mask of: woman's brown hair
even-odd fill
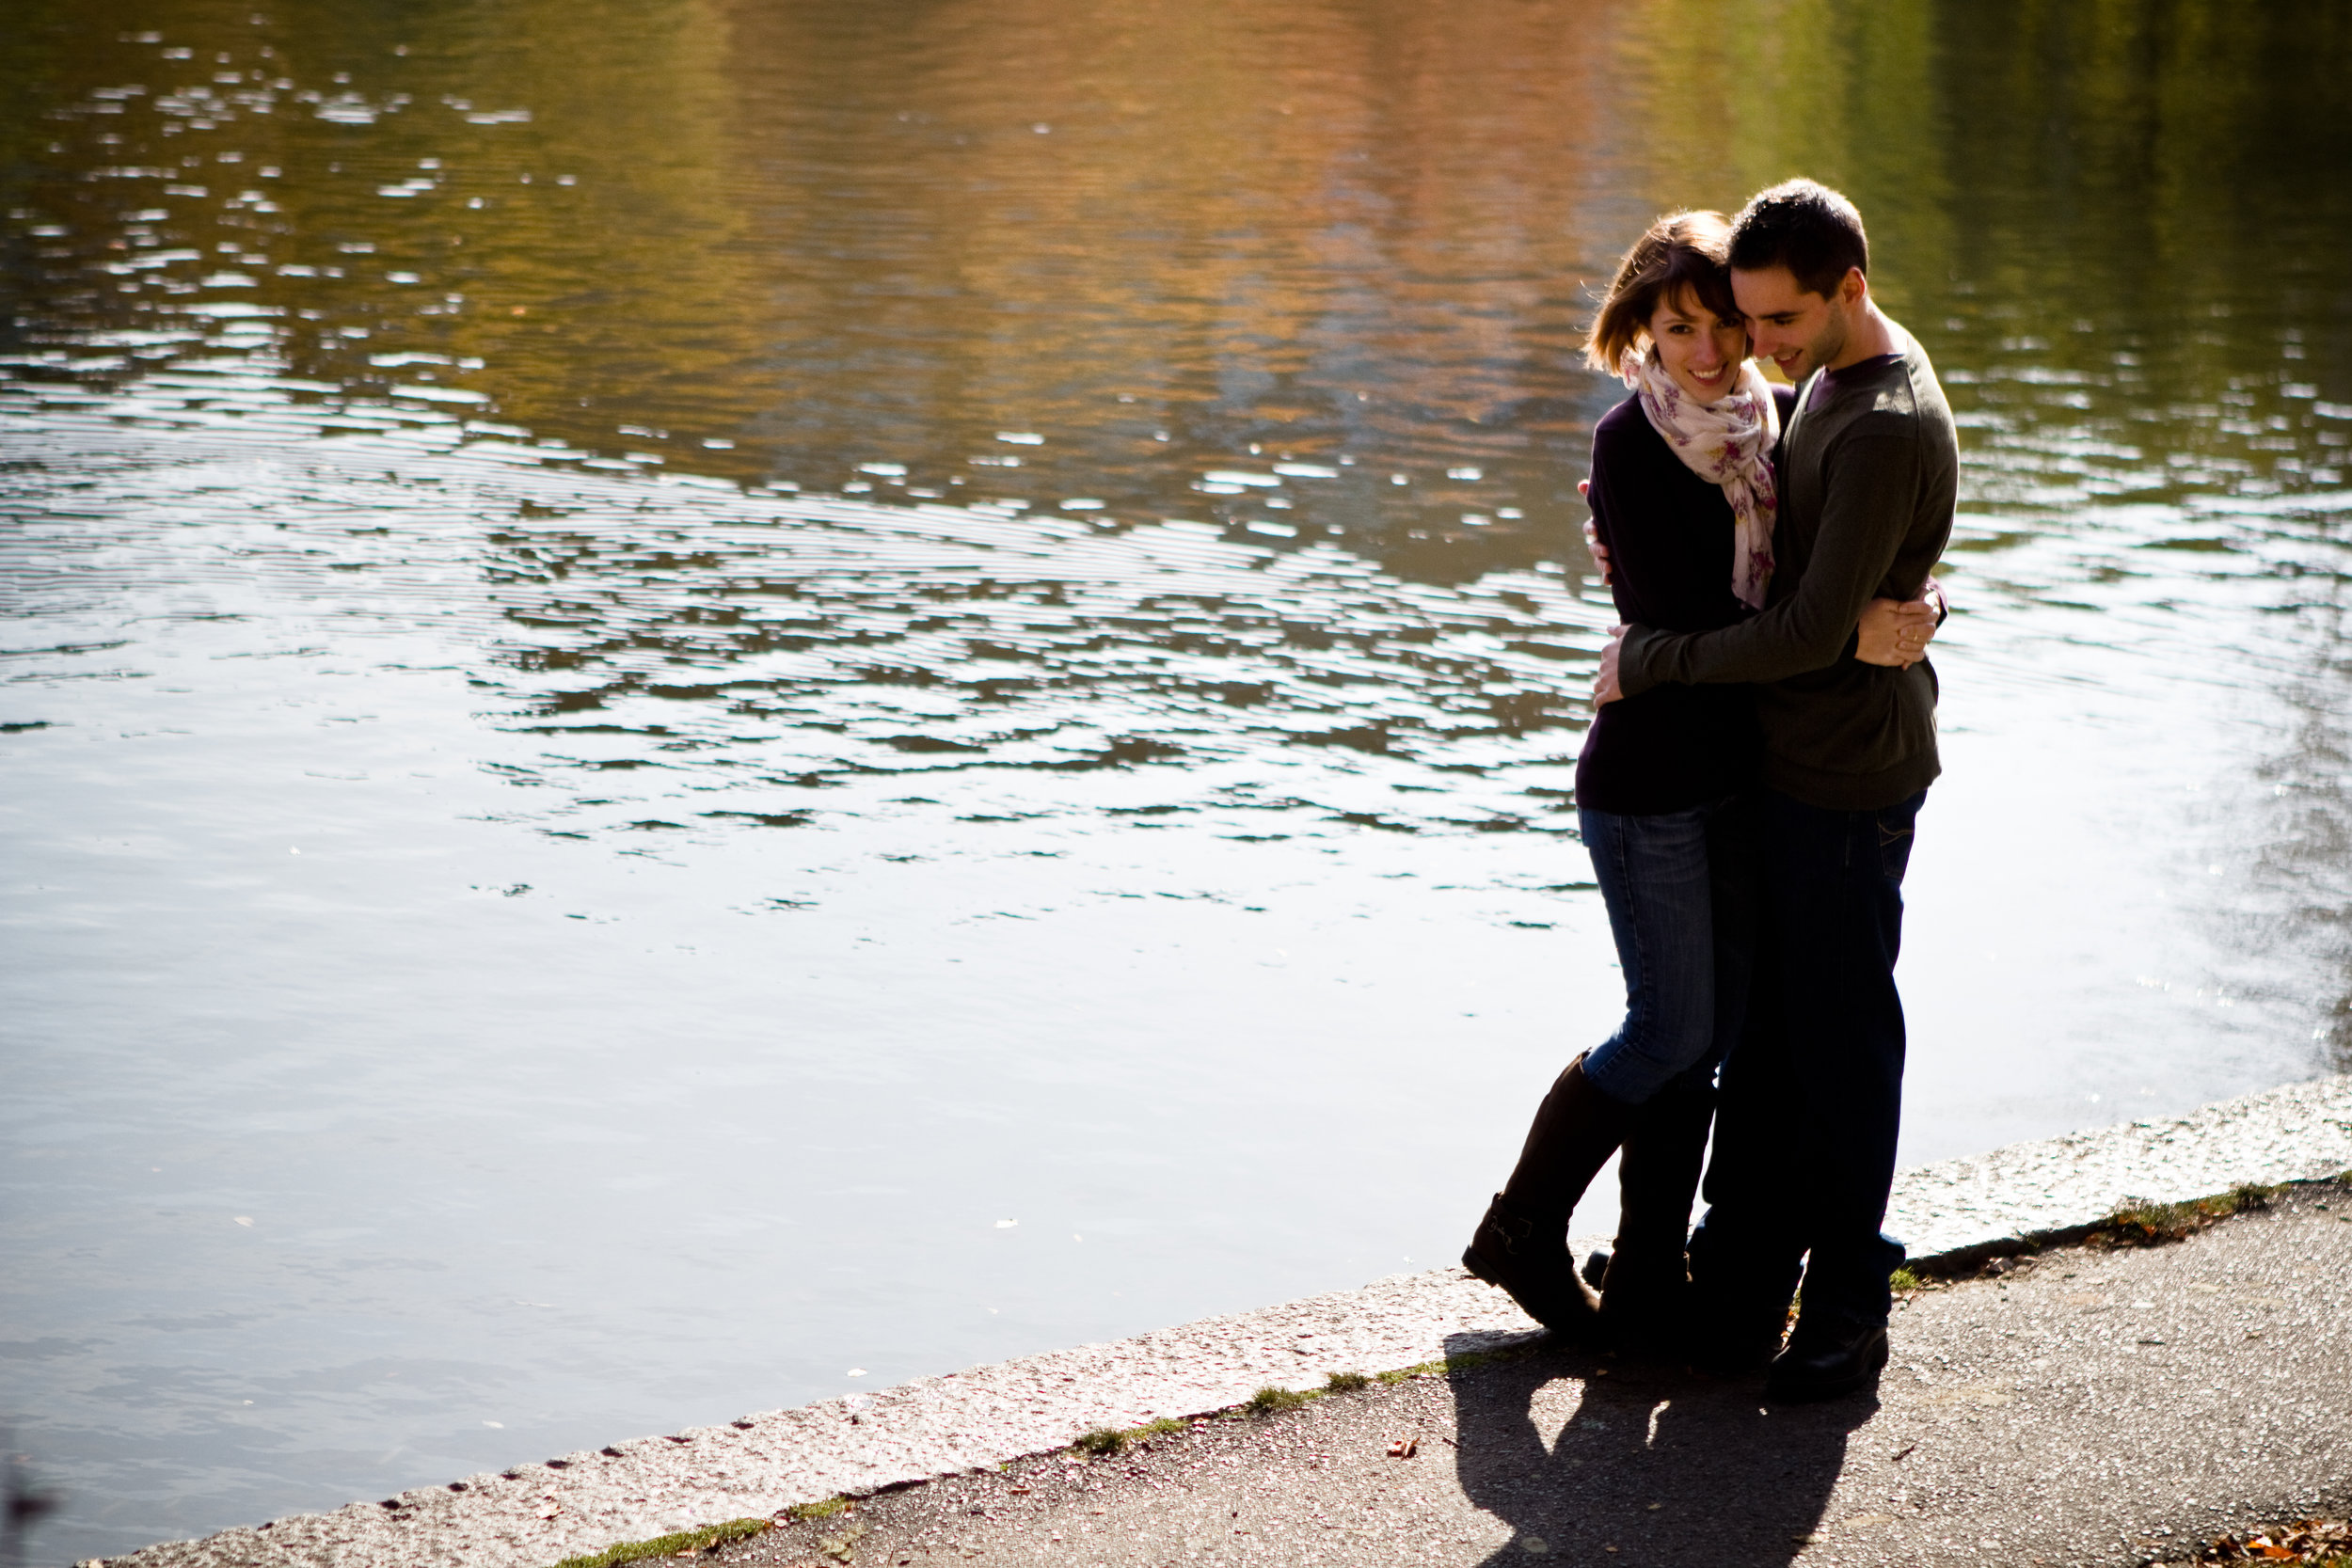
[[[1673,300],[1687,290],[1720,318],[1735,321],[1741,316],[1730,287],[1728,263],[1731,225],[1720,211],[1677,212],[1660,217],[1626,253],[1588,332],[1584,346],[1585,361],[1596,370],[1615,374],[1623,355],[1647,337],[1649,320],[1662,300]]]

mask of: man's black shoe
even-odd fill
[[[1694,1368],[1716,1376],[1734,1377],[1751,1373],[1772,1363],[1782,1345],[1785,1318],[1783,1312],[1734,1314],[1693,1306],[1683,1340],[1684,1355]]]
[[[1831,1399],[1851,1393],[1874,1383],[1889,1358],[1888,1330],[1883,1325],[1811,1328],[1802,1316],[1787,1348],[1772,1362],[1764,1394],[1772,1401],[1793,1402]]]
[[[1591,1280],[1599,1289],[1599,1315],[1612,1342],[1621,1349],[1647,1357],[1679,1356],[1690,1338],[1692,1293],[1680,1240],[1654,1247],[1623,1239],[1608,1256],[1600,1278]]]

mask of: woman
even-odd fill
[[[1688,1287],[1683,1247],[1713,1108],[1714,1070],[1735,1039],[1747,1000],[1755,920],[1749,826],[1742,798],[1753,782],[1760,743],[1747,689],[1737,686],[1667,685],[1600,708],[1578,762],[1580,825],[1609,914],[1628,992],[1626,1019],[1607,1042],[1568,1065],[1539,1106],[1517,1167],[1490,1206],[1462,1260],[1470,1273],[1508,1291],[1529,1314],[1557,1331],[1585,1335],[1603,1323],[1654,1333],[1672,1328]],[[1725,263],[1729,229],[1722,214],[1697,211],[1661,217],[1625,256],[1585,341],[1588,364],[1621,375],[1632,392],[1596,425],[1588,498],[1604,569],[1621,621],[1677,631],[1718,630],[1761,610],[1770,579],[1776,497],[1771,457],[1794,391],[1772,388],[1753,363]],[[1621,1147],[1621,1220],[1598,1300],[1578,1276],[1565,1241],[1568,1216],[1599,1168]],[[1879,664],[1909,664],[1933,614],[1925,604],[1875,600],[1861,619],[1856,657]]]

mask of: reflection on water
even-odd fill
[[[56,369],[90,388],[199,354],[203,338],[272,348],[300,406],[373,391],[430,442],[559,443],[590,467],[667,467],[859,493],[1011,499],[1115,518],[1172,513],[1307,538],[1355,534],[1454,573],[1542,556],[1571,514],[1579,421],[1608,399],[1567,363],[1588,277],[1616,244],[1616,224],[1580,222],[1603,126],[1554,115],[1563,88],[1597,73],[1597,20],[1535,7],[1482,21],[1238,8],[1213,20],[1144,4],[1071,18],[1060,8],[676,7],[538,16],[462,7],[405,21],[326,14],[259,27],[227,9],[74,52],[51,82],[67,155],[30,190],[46,319],[76,346]],[[236,411],[246,391],[183,386],[198,409]],[[1341,470],[1293,485],[1268,471],[1279,460]]]
[[[1946,570],[1964,609],[1941,643],[1948,754],[1912,874],[1913,1162],[2256,1087],[2347,1062],[2344,471],[2352,425],[2352,184],[2342,146],[2352,21],[2269,7],[1648,6],[840,6],[300,7],[32,1],[0,44],[1,324],[0,684],[8,1146],[0,1401],[75,1494],[55,1560],[1444,1260],[1557,1060],[1610,1023],[1613,975],[1568,793],[1593,650],[1611,615],[1574,539],[1585,436],[1616,390],[1570,365],[1588,290],[1645,217],[1805,168],[1848,186],[1871,218],[1880,292],[1932,348],[1964,428],[1965,510]]]

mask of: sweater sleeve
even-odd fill
[[[1793,594],[1742,624],[1706,633],[1671,633],[1641,626],[1629,627],[1620,653],[1619,684],[1628,697],[1665,683],[1699,684],[1773,681],[1831,665],[1849,650],[1863,610],[1886,577],[1908,531],[1918,484],[1917,447],[1905,431],[1877,431],[1860,423],[1844,436],[1831,459],[1831,481],[1810,559]]]

